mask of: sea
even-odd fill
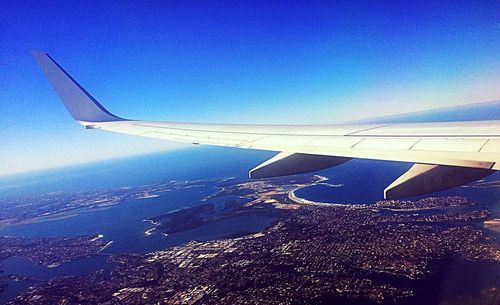
[[[235,182],[247,180],[249,169],[274,155],[270,152],[228,149],[213,147],[199,147],[108,161],[0,178],[0,198],[4,199],[41,194],[53,192],[75,192],[112,189],[173,181],[209,180],[219,178],[230,178]],[[257,232],[271,225],[275,218],[262,216],[240,216],[208,224],[192,230],[169,235],[157,234],[145,235],[145,231],[155,227],[151,223],[143,220],[176,210],[200,204],[203,198],[219,191],[216,183],[208,183],[202,187],[187,188],[169,191],[156,198],[128,200],[107,208],[77,211],[73,217],[4,227],[0,229],[0,235],[30,237],[64,237],[103,234],[104,238],[114,242],[102,252],[108,254],[131,253],[142,254],[184,244],[192,240],[211,240],[244,232]],[[75,260],[51,268],[36,264],[24,258],[10,257],[0,262],[0,269],[6,274],[15,274],[27,277],[31,280],[10,281],[6,289],[0,293],[0,304],[4,304],[18,295],[38,280],[46,280],[54,277],[84,274],[101,269],[111,269],[106,257],[101,255]]]
[[[4,177],[0,177],[0,198],[5,199],[54,192],[76,192],[130,187],[171,181],[198,180],[208,180],[218,178],[231,178],[236,182],[248,180],[248,170],[272,157],[276,153],[204,146],[197,147],[75,166]],[[160,197],[138,200],[130,199],[112,207],[79,211],[73,217],[9,226],[0,229],[0,235],[31,237],[60,237],[102,234],[105,238],[114,242],[102,252],[106,254],[133,253],[142,254],[184,244],[191,240],[210,240],[245,232],[260,231],[271,225],[275,218],[263,216],[241,216],[214,222],[192,230],[168,235],[158,234],[143,234],[154,226],[144,219],[202,203],[201,199],[218,191],[216,183],[208,183],[202,187],[181,189],[163,193]],[[300,197],[320,202],[341,203],[360,203],[369,204],[383,199],[383,189],[410,167],[409,163],[363,160],[352,160],[339,166],[314,173],[330,178],[327,184],[302,188],[295,193]],[[0,269],[6,274],[17,274],[30,279],[9,282],[7,287],[0,295],[0,305],[8,302],[37,282],[55,277],[85,274],[99,269],[110,270],[113,266],[103,254],[75,260],[51,268],[36,264],[26,259],[12,256],[0,262]],[[450,298],[464,291],[477,290],[489,284],[496,271],[480,264],[475,265],[460,261],[445,268],[446,272],[439,275],[439,280],[461,272],[470,272],[471,282],[449,284],[443,293]],[[460,187],[432,195],[458,195],[470,197],[488,208],[494,218],[500,218],[500,188],[466,188]],[[500,118],[499,102],[496,107],[487,102],[488,115],[497,110],[496,118]],[[481,115],[481,110],[460,112],[460,119],[467,119],[463,114]],[[453,115],[444,113],[438,117],[442,120],[454,120]],[[489,181],[500,180],[500,172],[485,178]],[[427,121],[435,120],[436,112],[430,112]],[[419,121],[425,121],[425,113],[416,115]],[[497,233],[489,232],[493,238],[500,240]],[[482,281],[478,277],[478,270],[484,275]],[[389,117],[386,121],[401,119]],[[406,117],[403,121],[412,121]]]

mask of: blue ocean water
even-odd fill
[[[194,239],[203,241],[231,235],[246,231],[258,231],[270,225],[275,218],[258,216],[241,216],[214,222],[192,230],[168,235],[159,234],[145,235],[145,231],[154,227],[151,223],[143,220],[150,217],[164,214],[174,210],[199,204],[201,199],[218,191],[215,183],[209,183],[204,187],[181,189],[163,193],[158,198],[127,200],[117,205],[107,208],[70,212],[68,218],[9,226],[0,229],[0,235],[31,237],[58,237],[102,234],[113,243],[103,251],[103,255],[79,259],[51,268],[35,264],[27,259],[12,257],[0,262],[0,269],[6,274],[16,274],[36,279],[35,280],[11,281],[7,289],[0,294],[0,304],[7,302],[36,282],[58,276],[83,274],[102,269],[110,268],[106,254],[126,253],[146,253],[185,243]],[[188,180],[199,180],[234,177],[234,182],[247,179],[248,169],[271,157],[273,153],[209,147],[195,148],[102,162],[14,176],[0,179],[0,194],[3,199],[52,192],[73,192],[110,189],[121,187],[145,185],[160,182]]]
[[[224,177],[246,178],[248,174],[248,166],[254,166],[273,155],[269,152],[232,149],[226,149],[217,147],[203,146],[147,155],[98,162],[81,165],[4,177],[0,177],[0,198],[4,198],[41,193],[58,192],[73,192],[114,188],[118,187],[133,186],[176,180],[185,180],[206,179]]]
[[[177,151],[91,164],[84,166],[79,166],[0,180],[3,195],[7,197],[30,195],[46,192],[72,192],[142,185],[173,180],[196,180],[233,177],[234,181],[247,179],[248,169],[273,155],[265,152],[206,147],[197,149]],[[235,220],[233,224],[220,222],[227,230],[223,233],[218,227],[219,223],[208,225],[197,233],[189,234],[174,234],[166,238],[159,234],[155,234],[145,237],[144,232],[154,226],[142,220],[166,213],[170,211],[199,204],[201,199],[216,192],[216,183],[207,183],[205,187],[181,189],[163,193],[158,198],[127,200],[117,205],[105,208],[71,212],[63,219],[8,226],[0,230],[1,235],[33,237],[58,237],[103,234],[106,239],[113,240],[113,244],[107,249],[108,253],[130,252],[135,253],[144,253],[183,243],[195,237],[201,239],[213,238],[234,233],[250,223],[244,219]],[[254,219],[250,217],[252,224],[265,225],[269,223],[269,219]],[[234,220],[224,220],[229,223]]]

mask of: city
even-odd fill
[[[45,283],[40,282],[10,304],[98,303],[121,304],[153,303],[178,304],[239,304],[246,303],[275,304],[316,303],[351,300],[368,304],[396,302],[404,298],[409,305],[413,297],[421,301],[421,292],[412,284],[432,276],[438,263],[453,257],[460,257],[466,261],[490,262],[493,269],[500,266],[500,245],[473,224],[488,217],[488,212],[476,208],[472,201],[459,197],[428,198],[417,202],[401,201],[380,202],[374,205],[303,205],[290,201],[288,193],[308,183],[324,183],[324,179],[314,177],[299,177],[295,184],[282,179],[248,182],[226,186],[210,199],[225,194],[239,195],[251,201],[238,208],[262,210],[263,205],[282,211],[273,225],[262,232],[204,242],[192,241],[184,245],[143,255],[113,255],[109,259],[116,264],[110,276],[97,272],[82,276],[53,279]],[[192,211],[193,215],[207,212],[206,208]],[[411,209],[411,212],[393,212],[399,209]],[[453,211],[457,207],[466,206],[467,210]],[[432,213],[418,213],[433,208]],[[283,207],[288,205],[299,206],[290,209]],[[203,203],[209,206],[210,198]],[[496,293],[498,286],[489,293]],[[268,201],[271,193],[274,200]],[[217,217],[208,221],[219,221]],[[175,212],[169,217],[176,218]]]

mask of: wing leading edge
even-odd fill
[[[263,125],[178,123],[156,122],[123,119],[112,114],[108,111],[84,89],[46,53],[37,52],[33,55],[57,93],[74,119],[87,128],[161,139],[191,143],[274,151],[281,153],[253,169],[249,175],[254,178],[262,178],[306,172],[335,166],[345,162],[352,158],[399,161],[416,163],[411,169],[393,182],[384,192],[385,198],[394,199],[428,193],[461,185],[482,178],[500,168],[500,121],[455,122],[358,125]]]

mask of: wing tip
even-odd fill
[[[47,53],[43,51],[35,50],[31,52],[36,61],[67,109],[75,120],[84,126],[88,124],[99,122],[120,121],[125,120],[112,114],[106,109],[94,98],[74,79]]]
[[[48,55],[47,53],[41,50],[33,50],[32,49],[31,54],[35,57],[42,55]]]

